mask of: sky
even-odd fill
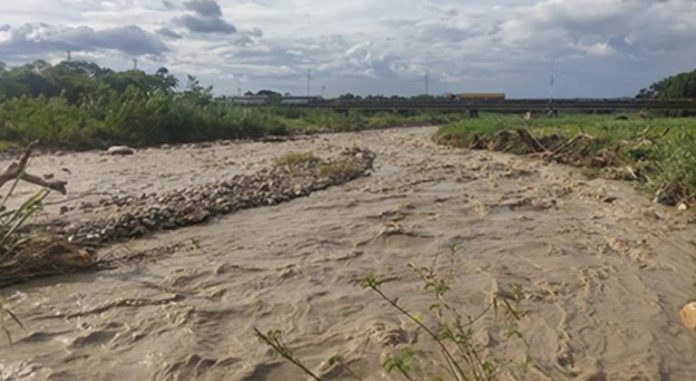
[[[696,0],[333,0],[0,0],[0,61],[12,66],[43,58],[53,64],[65,59],[68,49],[74,59],[87,60],[119,70],[131,68],[136,58],[139,68],[152,72],[163,66],[182,79],[189,73],[214,88],[216,94],[236,95],[240,91],[268,89],[300,95],[307,93],[307,73],[311,71],[310,94],[330,96],[347,93],[416,95],[424,93],[427,72],[430,94],[469,92],[504,92],[510,97],[610,97],[633,96],[642,88],[670,74],[696,69]]]

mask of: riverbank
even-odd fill
[[[548,160],[585,168],[585,174],[589,176],[634,181],[656,201],[664,204],[694,206],[696,199],[696,118],[669,118],[663,117],[643,118],[636,114],[618,115],[603,115],[567,114],[556,118],[541,117],[527,120],[517,115],[490,114],[478,119],[465,119],[448,124],[439,129],[435,136],[436,142],[452,146],[508,152],[518,154],[534,154]]]

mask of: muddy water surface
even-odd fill
[[[688,332],[679,322],[678,307],[696,296],[696,225],[670,209],[655,205],[625,183],[585,179],[575,169],[499,153],[462,150],[436,146],[429,140],[433,127],[328,135],[280,143],[250,143],[144,150],[131,157],[107,157],[91,152],[38,158],[31,163],[33,172],[49,172],[70,181],[68,197],[52,195],[44,219],[57,218],[61,206],[68,207],[63,220],[87,219],[112,211],[79,206],[113,194],[132,195],[168,190],[259,169],[286,151],[311,151],[327,157],[352,144],[375,150],[377,157],[374,175],[277,206],[247,210],[200,225],[108,247],[100,251],[100,258],[127,258],[111,270],[43,279],[1,291],[27,327],[26,332],[13,328],[15,347],[0,346],[0,378],[11,380],[303,380],[295,368],[274,356],[253,336],[252,327],[282,329],[292,349],[320,374],[323,361],[338,353],[366,380],[387,379],[379,364],[388,353],[428,339],[380,300],[357,285],[360,279],[371,272],[387,280],[383,289],[409,308],[425,314],[430,301],[407,263],[432,266],[452,283],[451,299],[465,312],[475,316],[499,289],[514,281],[524,286],[526,315],[520,323],[535,359],[527,380],[593,379],[692,380],[696,375],[696,332]],[[496,338],[493,318],[482,321],[476,336],[490,354],[517,357],[525,352],[521,345],[506,346]],[[324,372],[326,380],[349,380],[348,374]]]

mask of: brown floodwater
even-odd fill
[[[99,198],[165,191],[257,170],[287,151],[311,151],[320,156],[331,156],[347,145],[369,148],[377,154],[373,175],[279,205],[246,210],[199,225],[101,248],[99,258],[115,260],[113,269],[47,278],[0,290],[26,327],[26,332],[10,324],[15,347],[0,344],[0,380],[304,380],[302,373],[267,349],[253,334],[253,328],[282,330],[296,355],[327,380],[350,380],[348,373],[327,370],[326,360],[337,353],[365,380],[390,379],[380,365],[387,355],[414,346],[430,359],[441,360],[427,337],[375,295],[359,287],[359,280],[371,273],[385,279],[384,290],[409,309],[426,317],[432,300],[407,264],[431,266],[451,283],[448,296],[464,315],[477,315],[498,291],[511,283],[522,284],[525,298],[520,307],[525,313],[519,323],[534,361],[525,377],[531,380],[593,379],[691,380],[696,378],[696,334],[680,325],[679,307],[696,296],[696,225],[674,209],[656,205],[628,183],[584,178],[577,169],[507,154],[440,147],[430,141],[435,128],[410,128],[308,137],[280,143],[234,142],[141,150],[131,157],[113,157],[91,152],[39,156],[31,162],[31,171],[68,180],[68,196],[50,195],[42,220],[80,221],[114,212],[97,206]],[[486,355],[521,360],[528,348],[519,341],[502,342],[496,321],[492,315],[477,323],[475,337]],[[509,364],[502,378],[515,376]],[[27,194],[32,189],[22,185],[20,192]]]

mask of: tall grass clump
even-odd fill
[[[11,260],[18,250],[18,248],[27,241],[20,236],[19,232],[22,227],[35,212],[39,209],[41,201],[45,198],[49,191],[44,189],[38,192],[26,200],[18,208],[11,210],[7,210],[7,205],[21,177],[21,174],[11,184],[7,193],[2,196],[2,201],[0,201],[0,268],[4,268],[7,263]],[[6,336],[8,343],[12,343],[11,334],[7,324],[8,321],[12,321],[22,328],[24,327],[16,315],[8,308],[4,306],[2,300],[0,300],[0,328]],[[24,173],[24,168],[20,168],[20,173]]]

